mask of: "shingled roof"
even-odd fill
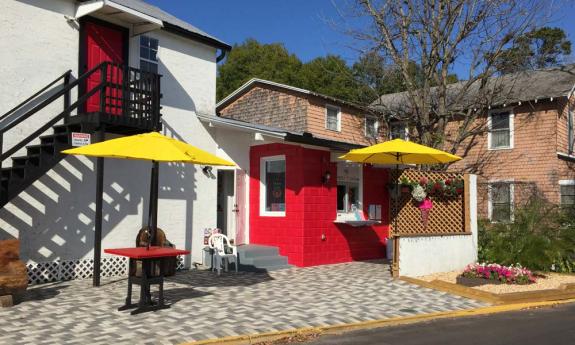
[[[562,97],[566,97],[575,85],[575,64],[552,68],[520,72],[490,78],[487,85],[491,95],[488,105],[494,107],[509,104]],[[371,104],[381,111],[387,112],[399,109],[405,110],[409,105],[407,92],[382,95]],[[479,90],[480,82],[475,82],[468,90],[466,95],[460,101],[457,107],[475,106]],[[455,97],[460,93],[465,81],[448,85],[448,100]],[[437,88],[432,88],[431,93],[436,92]]]
[[[230,50],[231,46],[215,37],[208,34],[187,22],[184,21],[166,12],[159,8],[141,0],[108,0],[110,1],[129,8],[155,18],[162,21],[164,26],[164,29],[193,38],[221,49]]]

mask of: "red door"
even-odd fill
[[[104,62],[112,62],[122,65],[125,63],[124,58],[124,45],[126,45],[124,31],[88,21],[84,23],[83,29],[85,30],[86,72]],[[120,68],[108,66],[107,80],[118,86],[106,88],[106,107],[105,112],[118,115],[121,114],[121,86],[122,74]],[[100,111],[100,93],[98,92],[88,99],[86,109],[87,112],[95,112]],[[101,72],[99,69],[88,78],[86,88],[86,92],[88,92],[101,83]]]

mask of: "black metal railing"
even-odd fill
[[[154,129],[158,129],[156,125],[160,124],[160,101],[161,97],[160,88],[160,75],[131,67],[112,63],[105,63],[100,72],[101,84],[105,85],[103,90],[99,95],[99,104],[98,111],[106,114],[117,115],[135,120],[142,123],[150,123]]]
[[[160,101],[161,97],[160,88],[160,75],[143,71],[130,67],[108,62],[104,62],[81,75],[75,80],[71,82],[71,70],[67,72],[53,81],[36,93],[0,117],[0,169],[2,162],[24,147],[60,121],[68,122],[72,110],[83,109],[87,112],[96,112],[101,114],[114,115],[132,119],[139,127],[157,131],[160,127]],[[63,97],[63,111],[45,123],[32,133],[5,152],[2,145],[4,136],[8,131],[48,106],[61,97]],[[30,105],[49,89],[61,80],[63,81],[62,88],[40,101],[29,109],[19,114],[17,110],[22,110],[26,105]],[[87,91],[80,95],[76,101],[71,104],[71,90],[82,85]],[[99,79],[99,83],[90,88],[86,87]]]

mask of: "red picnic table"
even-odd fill
[[[169,247],[160,247],[152,246],[148,248],[144,247],[106,249],[103,251],[106,253],[130,258],[129,264],[128,290],[125,305],[119,308],[120,311],[135,308],[131,313],[132,315],[147,311],[168,308],[171,306],[164,304],[163,286],[164,278],[164,266],[161,261],[166,258],[190,254],[190,251],[177,249]],[[158,304],[155,306],[151,299],[150,284],[159,284],[159,297]],[[140,296],[138,304],[132,304],[131,298],[132,292],[132,284],[136,284],[140,285]],[[136,260],[142,262],[141,276],[139,277],[132,273],[132,266]],[[151,266],[154,261],[159,262],[159,275],[154,275]]]

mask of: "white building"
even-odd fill
[[[153,126],[149,117],[155,110],[153,85],[143,71],[161,74],[161,96],[162,132],[215,154],[217,147],[207,127],[198,120],[197,114],[215,114],[216,61],[231,48],[227,44],[153,6],[138,0],[109,0],[87,1],[61,0],[2,0],[0,55],[3,82],[0,88],[0,114],[6,113],[70,69],[72,82],[101,62],[108,61],[136,68],[129,75],[126,69],[112,66],[108,69],[110,85],[106,91],[104,111],[99,105],[100,91],[71,112],[71,119],[79,126],[57,129],[64,132],[81,130],[92,134],[92,142],[99,126],[105,123],[106,137],[149,131]],[[95,208],[95,160],[81,157],[69,157],[59,160],[49,142],[56,140],[51,127],[43,135],[50,136],[41,140],[37,135],[27,146],[41,143],[46,145],[29,149],[21,148],[3,160],[3,183],[0,198],[4,206],[0,211],[0,238],[20,238],[22,258],[30,264],[38,263],[44,275],[57,275],[55,266],[42,264],[56,261],[64,266],[88,272],[93,252]],[[160,170],[159,217],[158,226],[166,231],[168,239],[178,247],[193,251],[184,264],[202,261],[204,229],[216,227],[217,206],[216,179],[203,171],[201,166],[162,164]],[[102,248],[134,246],[136,233],[147,221],[150,163],[109,159],[105,163]],[[93,73],[71,90],[69,103],[64,95],[3,133],[3,154],[61,113],[66,104],[72,103],[100,82],[101,72]],[[0,128],[4,129],[33,106],[62,89],[63,78],[36,98],[0,121]],[[112,267],[104,261],[103,274]],[[133,118],[126,123],[120,120],[127,117]],[[24,155],[12,163],[10,158]],[[128,88],[141,88],[139,93]]]

